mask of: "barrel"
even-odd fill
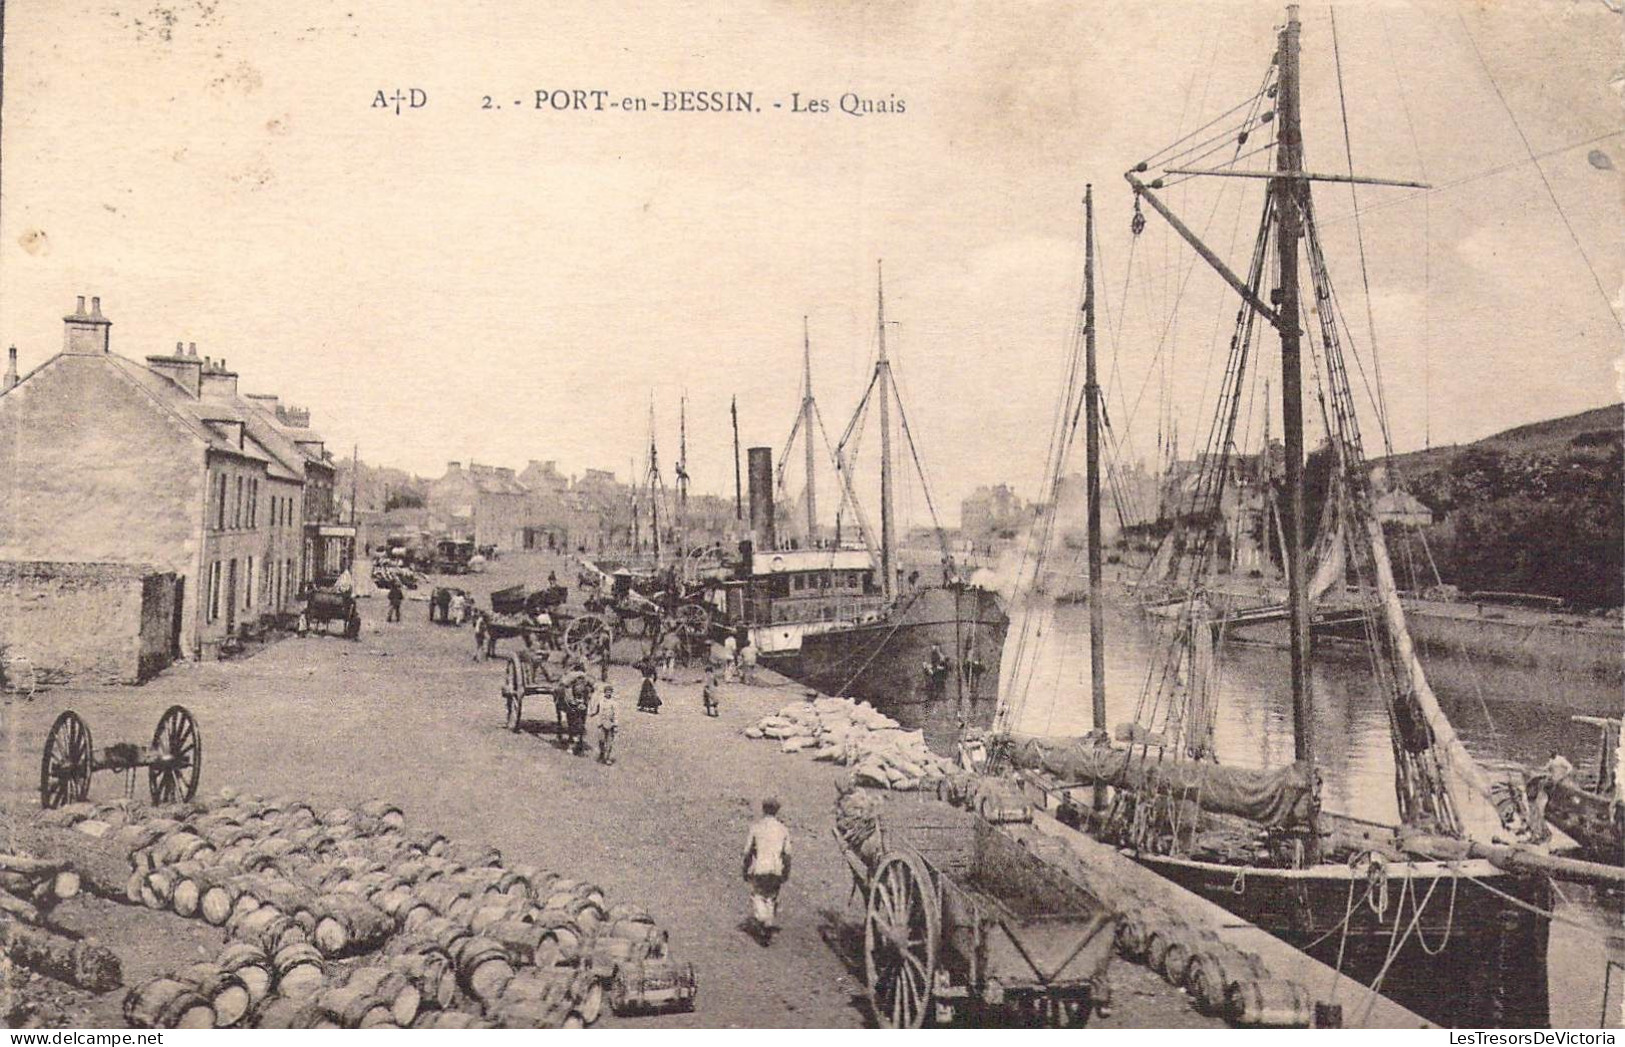
[[[232,938],[257,944],[268,953],[273,953],[282,945],[306,940],[305,932],[290,919],[271,907],[262,906],[245,913],[233,916],[227,925],[227,933]]]
[[[123,1007],[124,1018],[133,1028],[214,1028],[216,1016],[208,1003],[187,982],[165,977],[156,977],[138,984],[126,995]]]
[[[269,993],[273,970],[271,960],[259,946],[245,942],[231,942],[217,955],[216,962],[223,970],[231,972],[241,979],[249,993],[251,1005],[258,1005]]]
[[[504,946],[496,940],[483,937],[470,937],[459,942],[453,953],[460,984],[472,996],[482,1002],[488,1002],[496,998],[514,974]]]
[[[315,999],[316,1004],[341,1027],[351,1029],[395,1025],[389,1002],[367,992],[361,987],[342,986],[323,990]]]
[[[1306,1028],[1310,1026],[1313,1014],[1313,1001],[1307,992],[1295,982],[1277,979],[1247,979],[1233,985],[1228,995],[1228,1018],[1236,1024],[1246,1026],[1282,1028]]]
[[[376,799],[364,803],[358,808],[358,812],[368,817],[377,819],[390,829],[401,829],[405,823],[404,811],[397,805]]]
[[[506,920],[489,924],[478,933],[484,936],[500,942],[506,950],[510,961],[515,967],[537,964],[536,954],[547,933],[545,928],[515,920]]]
[[[358,968],[352,971],[345,983],[345,988],[354,988],[371,994],[388,1005],[392,1022],[403,1027],[409,1026],[416,1016],[421,1004],[422,992],[406,977],[389,966],[379,965]]]
[[[1118,945],[1124,956],[1130,960],[1145,961],[1154,934],[1159,930],[1164,930],[1170,925],[1170,918],[1158,912],[1141,909],[1125,913],[1118,929]]]
[[[190,984],[201,999],[208,1003],[213,1013],[213,1028],[236,1027],[248,1013],[252,998],[247,986],[238,974],[223,969],[218,964],[200,963],[186,967],[175,974],[177,980]]]
[[[511,898],[504,897],[504,901],[496,902],[488,900],[481,906],[473,911],[468,920],[468,927],[476,933],[481,933],[494,924],[505,922],[522,922],[523,905],[528,906],[528,902],[517,902]]]
[[[429,1006],[444,1009],[451,1007],[457,996],[456,976],[449,956],[432,943],[421,940],[417,945],[404,951],[386,956],[385,963],[393,970],[403,975],[417,987],[420,997],[420,1006]]]
[[[203,887],[207,875],[203,864],[194,860],[189,860],[175,864],[172,870],[174,880],[171,892],[171,909],[179,916],[190,918],[197,914]]]
[[[1161,963],[1157,969],[1172,986],[1181,987],[1185,986],[1189,965],[1194,955],[1206,949],[1216,947],[1218,942],[1217,936],[1212,931],[1199,928],[1185,927],[1172,930],[1168,933],[1165,948],[1158,942],[1153,942],[1153,951],[1160,951]]]
[[[620,921],[651,923],[655,922],[651,914],[642,906],[630,903],[620,902],[609,906],[605,913],[605,918],[608,922],[613,923]]]
[[[668,939],[668,935],[666,931],[651,921],[624,919],[624,918],[603,923],[598,929],[599,937],[621,938],[645,944],[648,949],[648,955],[657,957],[665,955]]]
[[[267,1029],[300,1029],[313,1028],[321,1018],[321,1012],[311,1000],[272,996],[256,1009],[249,1022],[256,1028]]]
[[[1242,981],[1255,980],[1264,973],[1263,966],[1256,956],[1227,946],[1211,946],[1200,950],[1193,955],[1186,969],[1185,986],[1203,1012],[1209,1014],[1223,1014],[1227,1009],[1231,987]]]
[[[276,991],[283,996],[299,999],[307,998],[319,990],[326,980],[326,970],[321,953],[316,947],[308,943],[294,943],[283,946],[274,952],[272,961]]]
[[[312,937],[324,955],[334,957],[369,951],[378,947],[394,928],[384,912],[363,899],[352,895],[330,894],[319,898],[314,905],[317,916]]]

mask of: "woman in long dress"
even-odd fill
[[[656,664],[650,659],[646,658],[639,666],[642,676],[642,683],[637,704],[638,710],[658,714],[662,702],[658,695],[655,682],[658,670]]]

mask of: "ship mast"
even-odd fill
[[[1089,570],[1090,650],[1092,713],[1091,727],[1098,733],[1106,730],[1104,627],[1100,495],[1100,388],[1097,379],[1094,223],[1091,186],[1085,186],[1086,229],[1084,324],[1086,367],[1085,391],[1087,416],[1086,445],[1087,546]],[[1097,800],[1104,800],[1103,793],[1097,789]]]
[[[1306,191],[1303,173],[1299,97],[1299,51],[1300,25],[1297,4],[1287,7],[1287,22],[1279,34],[1279,82],[1276,180],[1270,186],[1277,203],[1277,250],[1282,389],[1286,484],[1288,491],[1285,521],[1295,756],[1314,775],[1313,701],[1310,671],[1310,632],[1306,580],[1304,576],[1303,405],[1300,316],[1299,247],[1302,231],[1302,196]]]
[[[890,366],[886,351],[882,262],[877,261],[877,320],[878,344],[876,374],[878,384],[881,436],[881,566],[883,599],[889,606],[895,598],[895,576],[893,564],[895,549],[890,414],[891,385]]]
[[[815,481],[815,456],[812,436],[813,432],[815,407],[812,388],[810,358],[810,338],[807,318],[804,314],[804,397],[802,405],[802,419],[806,480],[807,542],[809,548],[814,547],[817,530],[817,519]]]
[[[686,394],[680,398],[680,439],[679,456],[676,468],[676,479],[678,490],[678,522],[680,547],[677,551],[679,556],[686,556],[688,543],[688,519],[687,515],[689,478],[687,468],[686,445]]]

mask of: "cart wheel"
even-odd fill
[[[61,713],[50,729],[42,757],[40,784],[41,806],[46,809],[59,807],[67,803],[82,801],[87,797],[92,769],[93,741],[88,725],[72,710]]]
[[[162,763],[149,766],[149,788],[153,804],[163,804],[191,800],[195,795],[203,761],[201,737],[193,715],[182,706],[176,705],[166,710],[160,719],[153,735],[152,747],[167,758]]]
[[[884,1028],[920,1028],[932,1009],[940,918],[935,888],[922,860],[910,851],[884,856],[871,880],[865,926],[865,965],[869,998],[878,1024]]]
[[[503,692],[505,700],[505,724],[511,731],[518,731],[522,717],[523,701],[523,673],[517,655],[511,655],[507,662]]]
[[[585,659],[596,650],[597,646],[610,638],[610,625],[601,617],[594,614],[588,614],[573,619],[564,630],[564,645],[569,652],[579,658]]]

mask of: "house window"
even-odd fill
[[[253,607],[254,569],[254,558],[250,555],[246,560],[243,609],[249,609]]]
[[[216,484],[215,507],[215,530],[224,530],[226,525],[226,500],[227,478],[223,472],[215,475]]]
[[[249,481],[249,527],[254,529],[258,527],[257,513],[258,479],[254,478]]]
[[[219,599],[221,579],[221,564],[218,560],[211,563],[209,578],[209,591],[207,620],[213,623],[219,616]]]

